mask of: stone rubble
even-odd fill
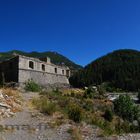
[[[14,111],[20,108],[21,108],[20,101],[19,100],[14,98],[13,96],[9,96],[4,93],[3,90],[0,90],[0,119],[9,117],[14,116],[16,111]]]
[[[125,136],[125,134],[121,136],[118,136],[118,140],[140,140],[140,134],[139,133],[137,134],[126,134]]]

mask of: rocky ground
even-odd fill
[[[138,140],[140,139],[140,135],[139,134],[135,135],[127,135],[116,137],[104,138],[99,136],[99,130],[100,129],[95,126],[87,125],[85,124],[77,125],[69,121],[67,121],[57,127],[53,127],[52,125],[53,121],[56,117],[59,118],[59,117],[62,119],[57,113],[52,116],[53,117],[45,116],[36,110],[31,107],[30,102],[34,97],[39,97],[38,93],[22,93],[23,103],[20,102],[22,101],[16,100],[12,96],[4,95],[1,90],[0,95],[0,114],[1,118],[0,122],[1,126],[0,131],[0,140]],[[73,129],[76,135],[77,128],[81,133],[81,137],[79,139],[73,136],[71,132],[68,132],[72,129]],[[14,109],[17,110],[17,108],[21,108],[22,106],[22,110],[19,111],[21,112],[15,112]]]
[[[17,112],[21,110],[22,109],[21,105],[22,106],[21,96],[19,95],[18,91],[10,89],[1,89],[0,92],[0,120],[4,118],[8,118],[14,116],[16,113]]]
[[[59,140],[63,139],[66,140],[70,137],[69,136],[67,133],[64,138],[60,135],[62,134],[57,134],[54,130],[50,129],[49,126],[42,121],[41,117],[33,117],[32,114],[33,114],[35,110],[31,110],[28,104],[31,98],[39,95],[35,93],[23,93],[23,97],[24,103],[22,107],[23,107],[23,110],[20,112],[16,113],[16,115],[10,118],[2,119],[0,123],[4,128],[3,132],[2,130],[0,137],[0,140],[50,140],[48,139],[55,140],[56,138]],[[43,126],[42,125],[40,129],[38,125],[40,125],[38,124],[45,125],[45,127]]]

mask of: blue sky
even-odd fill
[[[0,51],[6,51],[16,49],[26,51],[40,51],[38,52],[47,51],[55,51],[64,55],[80,65],[85,65],[97,58],[105,54],[114,50],[127,48],[132,49],[140,50],[140,0],[0,0]]]

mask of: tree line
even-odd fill
[[[107,83],[109,87],[118,88],[129,91],[137,91],[140,87],[140,52],[135,50],[117,50],[102,57],[98,59],[87,65],[84,69],[80,70],[76,73],[70,78],[70,83],[75,87],[81,87],[93,85],[99,85],[103,83]]]

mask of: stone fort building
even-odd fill
[[[68,79],[70,76],[70,71],[69,67],[65,66],[59,66],[51,63],[51,62],[50,58],[46,57],[47,58],[40,58],[40,59],[28,57],[20,55],[17,55],[12,58],[8,60],[4,61],[0,63],[0,78],[1,82],[4,78],[4,82],[8,83],[10,82],[14,82],[20,84],[18,85],[22,85],[27,81],[31,79],[37,83],[43,86],[52,85],[60,85],[58,86],[65,85],[69,85],[69,81]]]

